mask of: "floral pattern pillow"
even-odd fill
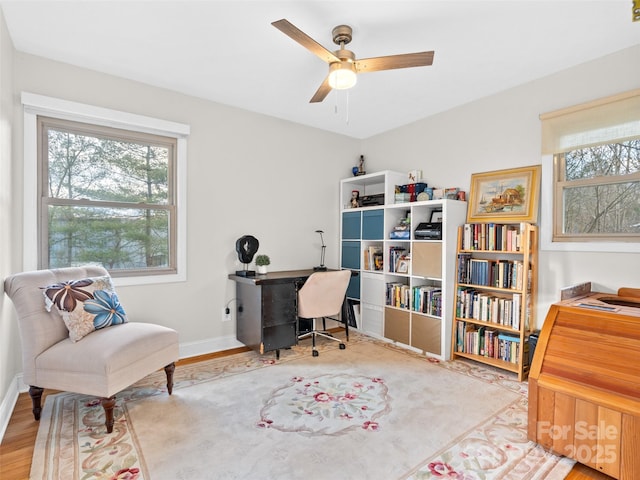
[[[119,301],[110,277],[104,276],[68,281],[44,287],[45,306],[48,312],[55,306],[60,313],[69,331],[69,337],[72,342],[76,342],[95,330],[127,322],[126,314]]]

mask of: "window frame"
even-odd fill
[[[187,277],[186,236],[186,194],[187,138],[190,133],[189,125],[53,98],[22,91],[21,99],[24,112],[24,171],[23,264],[25,270],[38,270],[38,253],[41,246],[40,236],[42,232],[38,231],[41,197],[40,184],[43,180],[38,161],[38,117],[47,117],[59,120],[65,120],[103,127],[109,127],[125,131],[169,137],[176,140],[175,163],[175,177],[172,188],[175,201],[175,243],[170,246],[170,252],[175,255],[175,271],[161,270],[146,271],[142,270],[121,276],[114,275],[114,284],[119,285],[132,285],[186,281]]]
[[[554,178],[554,155],[548,154],[542,156],[541,197],[541,215],[540,242],[540,249],[544,251],[552,251],[567,252],[571,251],[582,252],[601,252],[624,253],[640,253],[640,242],[628,242],[594,241],[593,240],[576,242],[577,241],[553,241],[554,221],[554,191],[555,187]]]
[[[168,265],[165,267],[116,270],[110,272],[112,277],[139,276],[172,274],[176,272],[176,235],[175,174],[176,138],[130,131],[80,122],[75,122],[37,115],[38,131],[38,180],[39,200],[38,225],[39,251],[38,267],[42,269],[50,268],[50,247],[48,207],[55,206],[110,208],[121,209],[140,209],[163,210],[168,213]],[[146,144],[168,149],[167,175],[167,204],[154,204],[81,199],[56,198],[49,195],[49,149],[48,134],[50,130],[67,132],[74,135],[135,143],[140,145]]]
[[[541,209],[540,250],[630,253],[640,253],[640,237],[619,234],[595,235],[578,239],[574,236],[565,236],[561,238],[555,236],[556,228],[562,229],[563,218],[556,218],[556,213],[562,210],[562,186],[558,185],[558,165],[555,156],[566,151],[619,141],[637,138],[640,133],[640,119],[637,114],[640,103],[640,88],[540,115],[542,155]],[[622,176],[571,181],[571,186],[579,186],[578,181],[586,185],[619,183]],[[635,173],[624,176],[624,180],[637,181],[638,175]]]
[[[565,152],[553,155],[554,188],[553,201],[554,201],[553,220],[553,232],[552,237],[554,242],[640,242],[640,233],[636,234],[607,233],[585,234],[580,235],[563,233],[564,215],[564,194],[565,188],[572,188],[602,186],[624,183],[635,183],[640,182],[640,172],[631,173],[624,175],[600,176],[575,180],[566,180],[565,170],[566,166],[565,159]]]

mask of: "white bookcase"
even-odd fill
[[[357,330],[372,336],[394,342],[441,359],[449,359],[451,355],[452,309],[454,298],[457,228],[465,222],[467,202],[446,199],[395,203],[395,186],[409,183],[408,176],[400,172],[384,171],[342,180],[340,185],[341,225],[341,266],[359,272],[352,279],[347,295],[360,306]],[[421,223],[430,223],[434,212],[438,212],[442,219],[442,239],[416,239],[415,228]],[[358,189],[360,198],[384,193],[384,199],[381,205],[351,208],[351,193]],[[405,239],[391,239],[391,233],[401,220],[410,217],[409,237]],[[404,251],[407,258],[402,257],[402,266],[395,260],[394,251]],[[430,299],[425,310],[421,312],[419,298]],[[396,291],[399,295],[391,296],[391,291]]]

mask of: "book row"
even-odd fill
[[[458,322],[457,326],[456,349],[458,353],[467,353],[497,359],[516,364],[519,363],[520,350],[524,348],[523,357],[525,366],[528,364],[528,342],[522,344],[519,337],[502,333],[487,327],[470,324],[463,322]]]
[[[405,274],[409,273],[410,254],[405,247],[393,246],[389,248],[389,253],[388,260],[389,264],[388,273],[401,273]],[[363,269],[373,271],[382,271],[384,267],[382,247],[377,245],[371,245],[363,248]]]
[[[364,248],[363,253],[363,269],[373,271],[383,271],[383,255],[381,246],[372,245]]]
[[[485,223],[467,223],[463,225],[462,240],[462,250],[481,250],[518,252],[522,250],[522,234],[526,224],[507,224]]]
[[[386,305],[399,308],[410,309],[413,311],[424,313],[434,316],[442,316],[442,291],[440,287],[427,285],[423,286],[409,287],[408,285],[400,283],[386,283]]]
[[[522,294],[516,293],[509,296],[494,296],[487,293],[464,287],[458,287],[456,294],[456,317],[488,322],[511,327],[517,330],[519,329],[522,315]]]
[[[391,246],[389,249],[389,273],[401,273],[405,274],[409,273],[409,267],[410,255],[406,248],[397,246]]]
[[[458,282],[461,283],[518,290],[522,290],[525,280],[525,267],[523,262],[519,260],[493,260],[474,258],[468,253],[459,253],[457,260],[457,268]]]

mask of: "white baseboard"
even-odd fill
[[[219,337],[195,342],[183,343],[179,344],[179,355],[181,359],[227,350],[245,346],[237,340],[234,334],[233,336]],[[28,387],[24,385],[22,373],[15,376],[9,388],[0,405],[0,443],[1,443],[9,423],[18,398],[19,393],[28,391]]]
[[[218,352],[231,349],[246,346],[236,339],[235,335],[213,338],[199,341],[180,344],[179,351],[181,359]]]
[[[17,374],[11,383],[9,388],[0,405],[0,443],[1,443],[9,423],[20,392],[28,390],[22,381],[22,374]]]

